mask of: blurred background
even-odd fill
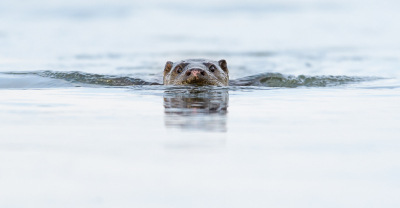
[[[349,1],[311,0],[217,1],[121,1],[96,1],[84,0],[58,1],[35,0],[31,1],[0,1],[0,62],[2,71],[26,70],[75,70],[107,74],[133,74],[141,76],[140,69],[145,75],[151,68],[153,73],[159,72],[167,60],[173,61],[188,58],[226,58],[233,71],[230,75],[235,78],[252,73],[267,71],[313,74],[333,74],[362,75],[360,68],[372,70],[367,75],[391,76],[393,72],[382,72],[374,73],[371,65],[378,63],[388,65],[388,59],[397,59],[399,55],[400,15],[398,11],[400,2],[394,0],[370,1],[353,0]],[[349,70],[340,69],[344,64]],[[301,72],[294,69],[298,68],[301,64]],[[324,59],[324,63],[314,61]],[[381,59],[387,59],[384,64]],[[305,71],[308,67],[313,69]],[[342,64],[339,68],[338,61]]]

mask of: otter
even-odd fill
[[[166,62],[163,81],[164,85],[206,85],[225,86],[229,86],[229,72],[227,67],[227,63],[224,59],[217,61],[210,60],[204,59],[188,59],[173,63],[170,61]]]

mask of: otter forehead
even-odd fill
[[[193,68],[197,68],[206,69],[213,65],[217,67],[219,67],[217,61],[210,60],[206,59],[185,59],[187,60],[182,60],[174,63],[172,68],[179,67],[177,66],[182,67],[183,70],[188,70]]]
[[[204,67],[208,67],[210,63],[218,63],[215,61],[204,59],[185,59],[187,60],[182,60],[175,63],[174,66],[178,66],[179,65],[184,68],[188,66],[192,67],[191,68],[195,66]]]

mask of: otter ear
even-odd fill
[[[224,72],[229,73],[227,66],[227,64],[226,60],[222,59],[218,61],[219,66],[221,67]]]
[[[167,61],[164,69],[164,74],[165,76],[168,72],[169,73],[172,68],[173,64],[173,62],[169,61]]]

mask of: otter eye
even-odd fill
[[[209,68],[209,69],[211,72],[215,72],[216,68],[214,65],[211,65]]]
[[[181,73],[182,72],[182,68],[181,67],[177,67],[177,73]]]

